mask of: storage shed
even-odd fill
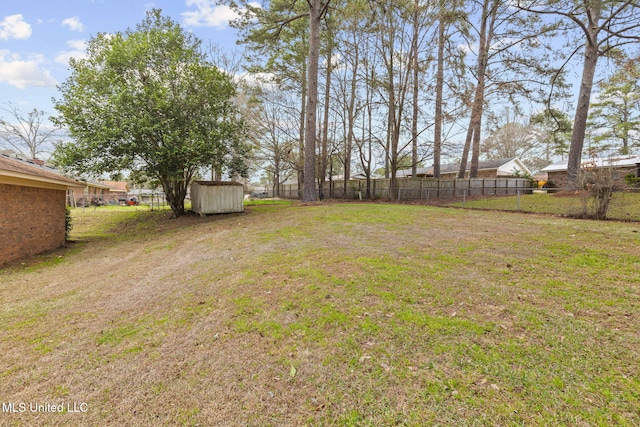
[[[244,212],[244,186],[240,183],[236,182],[218,181],[194,181],[191,186],[191,192],[192,210],[202,216],[209,214]]]

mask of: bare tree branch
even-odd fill
[[[43,154],[50,152],[51,146],[59,137],[59,128],[46,124],[47,113],[43,111],[35,109],[25,113],[11,103],[1,110],[8,114],[9,118],[5,119],[0,118],[0,144],[9,149],[15,150],[22,156],[26,158],[34,159]]]

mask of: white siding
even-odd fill
[[[242,185],[211,185],[207,184],[203,185],[195,181],[191,186],[191,190],[192,210],[201,215],[225,213],[244,212],[244,193]]]
[[[497,170],[497,176],[512,176],[518,172],[528,174],[532,173],[522,164],[516,159],[514,159],[501,166]]]

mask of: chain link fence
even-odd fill
[[[621,189],[611,192],[609,196],[598,197],[586,190],[575,188],[562,188],[558,189],[542,189],[507,197],[481,198],[473,198],[462,201],[458,200],[449,204],[451,206],[479,209],[484,209],[538,213],[581,218],[606,219],[626,221],[640,221],[640,189],[636,188]]]
[[[332,181],[325,182],[321,189],[317,189],[320,198],[337,199],[356,199],[360,200],[375,199],[392,199],[402,201],[409,201],[418,200],[423,201],[464,198],[474,196],[514,195],[518,193],[529,192],[533,190],[533,185],[531,180],[523,178],[493,178],[459,179],[407,178],[396,179],[396,187],[392,188],[391,179],[372,179],[368,182],[364,180]],[[301,198],[301,193],[297,184],[282,184],[279,189],[274,189],[269,196],[296,199]]]
[[[391,189],[389,179],[373,179],[368,183],[364,180],[340,181],[326,182],[319,194],[325,199],[362,200],[377,200],[393,199],[403,202],[482,209],[526,212],[583,218],[606,219],[629,221],[640,221],[640,188],[627,185],[616,185],[603,192],[601,187],[586,184],[581,188],[537,188],[535,181],[523,178],[435,179],[429,178],[419,179],[404,178],[397,180],[397,188]],[[278,194],[270,193],[269,197],[275,196],[283,198],[296,199],[302,198],[297,184],[285,184],[280,186]]]
[[[135,193],[118,195],[109,197],[101,194],[83,194],[75,195],[72,191],[68,191],[66,205],[73,208],[95,208],[107,206],[113,207],[122,206],[143,206],[147,207],[151,210],[160,210],[171,209],[168,203],[162,193],[144,194]]]

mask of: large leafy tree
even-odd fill
[[[213,164],[231,169],[243,169],[243,158],[248,150],[241,138],[243,123],[233,102],[236,91],[231,79],[206,60],[200,48],[200,41],[154,8],[136,28],[114,34],[100,34],[89,41],[87,58],[70,62],[72,74],[59,88],[63,97],[55,101],[55,108],[59,111],[58,124],[67,127],[75,141],[59,145],[54,155],[58,164],[77,173],[97,175],[125,170],[143,172],[161,183],[175,216],[185,214],[184,204],[187,188],[197,170]]]

